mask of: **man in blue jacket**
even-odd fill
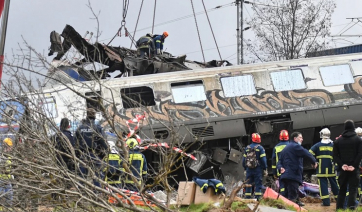
[[[281,152],[289,143],[289,134],[287,130],[281,130],[279,137],[279,143],[274,147],[272,157],[272,168],[274,179],[279,179],[279,192],[283,195],[284,195],[285,189],[283,182],[280,179],[280,175],[281,175],[276,168],[276,164],[278,163],[280,156]]]
[[[156,55],[164,54],[163,53],[163,46],[165,38],[167,38],[169,34],[168,33],[166,30],[162,35],[157,35],[153,37],[153,40],[155,44],[156,51]]]
[[[312,162],[314,168],[318,167],[318,164],[312,154],[307,151],[309,150],[304,149],[301,145],[303,141],[302,133],[298,132],[293,132],[291,135],[292,140],[284,149],[281,153],[281,156],[277,165],[277,169],[281,174],[280,178],[283,182],[285,187],[285,196],[290,200],[302,206],[305,205],[298,200],[298,187],[302,184],[303,166],[303,158],[306,158]]]
[[[266,177],[268,175],[267,170],[267,165],[266,156],[264,148],[260,145],[261,141],[261,136],[257,133],[252,133],[252,141],[253,143],[247,146],[243,159],[243,166],[246,171],[246,184],[251,184],[255,183],[255,191],[254,195],[256,199],[259,199],[262,194],[261,192],[262,186],[263,170]],[[250,200],[252,193],[252,187],[246,187],[245,197]]]

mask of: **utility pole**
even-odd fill
[[[237,50],[237,63],[238,65],[243,64],[243,0],[236,0],[237,12]]]

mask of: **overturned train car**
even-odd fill
[[[351,55],[335,56],[245,65],[181,71],[104,80],[105,90],[95,86],[95,91],[91,90],[92,86],[80,86],[78,90],[87,96],[97,98],[95,92],[103,97],[103,103],[109,112],[113,114],[121,130],[127,129],[126,121],[132,119],[138,114],[146,114],[146,118],[141,124],[138,134],[143,139],[158,139],[162,142],[176,142],[172,130],[177,132],[177,142],[185,144],[194,142],[192,148],[187,150],[198,158],[197,162],[191,160],[186,163],[189,177],[197,175],[201,177],[216,177],[228,181],[241,179],[243,175],[243,169],[241,164],[243,148],[250,143],[250,135],[255,132],[261,133],[262,144],[266,150],[268,161],[268,166],[271,167],[272,148],[278,143],[278,135],[280,130],[297,131],[303,133],[305,148],[309,148],[315,143],[319,141],[319,131],[324,127],[328,127],[331,131],[333,139],[343,131],[343,122],[347,119],[353,119],[357,126],[361,126],[362,116],[358,116],[362,108],[362,54],[349,54]],[[59,110],[75,110],[96,105],[87,104],[87,100],[80,98],[75,94],[66,89],[60,87],[47,90],[48,98],[54,98]],[[153,167],[157,166],[154,152],[150,151],[145,153]],[[73,127],[84,115],[84,109],[74,121]],[[184,180],[184,174],[178,174],[178,180]],[[102,124],[107,129],[107,121]],[[81,82],[90,84],[94,82]]]

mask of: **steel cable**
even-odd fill
[[[206,16],[211,30],[215,44],[217,48],[218,53],[220,58],[221,61],[222,59],[219,49],[214,33],[210,22],[208,14],[206,10],[205,3],[204,5],[204,0],[202,0],[202,2]]]
[[[139,20],[141,12],[143,6],[144,0],[142,0],[138,16],[137,20],[133,34],[133,38],[134,38],[136,33]],[[132,48],[133,44],[133,42],[131,42],[130,50]]]
[[[195,12],[193,2],[193,0],[190,0],[191,2],[193,12],[196,26],[199,39],[201,49],[204,62],[205,65],[206,63],[203,49],[200,35],[198,26]]]
[[[154,32],[154,26],[156,11],[156,6],[157,0],[155,0],[154,9],[153,19],[152,30],[152,35]]]

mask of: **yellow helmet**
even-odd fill
[[[131,149],[135,149],[133,148],[138,147],[138,141],[134,138],[129,138],[126,142],[127,146]]]
[[[7,137],[8,138],[6,138],[2,141],[7,144],[9,146],[13,146],[13,144],[12,139]]]

